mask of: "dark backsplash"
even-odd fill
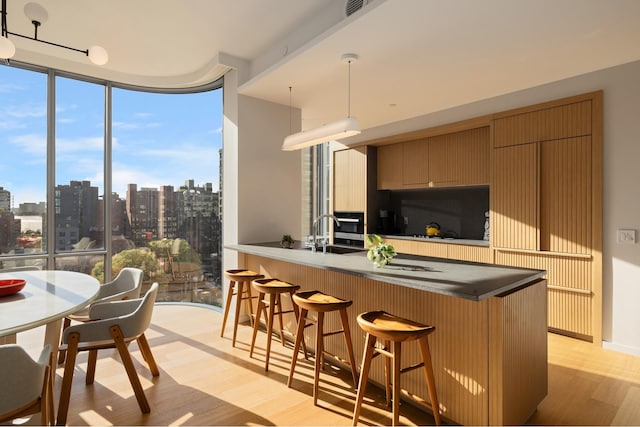
[[[396,226],[394,231],[378,229],[379,232],[387,232],[387,234],[424,234],[426,225],[432,222],[438,223],[441,227],[441,231],[448,234],[452,233],[460,238],[481,240],[484,234],[485,212],[489,210],[489,186],[468,188],[450,189],[411,190],[401,191],[388,191],[384,198],[389,201],[382,208],[395,213]],[[409,221],[405,226],[404,217]]]

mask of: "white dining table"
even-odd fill
[[[15,343],[17,333],[45,325],[45,334],[44,345],[49,344],[55,356],[60,342],[62,322],[64,317],[81,309],[94,300],[99,290],[100,284],[96,278],[86,274],[68,271],[46,270],[27,271],[0,273],[0,279],[26,279],[26,286],[16,294],[0,297],[0,344]]]

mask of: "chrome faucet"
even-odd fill
[[[334,215],[330,214],[322,214],[314,219],[312,227],[313,232],[312,241],[305,244],[312,247],[312,252],[316,252],[317,250],[318,227],[320,220],[325,217],[334,219],[336,225],[340,226],[340,221]],[[326,253],[326,248],[327,240],[323,235],[322,240],[323,253]]]

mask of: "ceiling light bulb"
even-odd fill
[[[12,58],[15,54],[15,50],[16,52],[15,46],[12,41],[5,37],[0,37],[0,58],[3,59],[7,59]]]
[[[88,56],[90,61],[96,65],[105,65],[108,61],[109,57],[106,50],[100,46],[91,46],[88,50]]]
[[[41,24],[44,24],[48,19],[48,14],[46,10],[40,4],[31,2],[24,5],[24,12],[28,19],[32,22],[36,21]]]

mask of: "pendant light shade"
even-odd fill
[[[15,46],[12,41],[5,37],[0,37],[0,59],[7,59],[12,58],[15,54]]]
[[[91,46],[88,50],[88,56],[90,61],[96,65],[105,65],[108,61],[109,57],[107,51],[103,47],[99,46]]]
[[[284,141],[282,148],[283,151],[292,151],[308,147],[329,141],[337,140],[361,133],[359,123],[355,117],[346,117],[319,127],[287,136]]]
[[[281,149],[284,151],[291,151],[305,148],[330,141],[334,141],[361,133],[361,129],[358,120],[350,115],[350,64],[357,59],[357,55],[353,54],[344,54],[341,59],[349,64],[348,84],[348,115],[347,117],[315,128],[290,135],[285,138]]]

